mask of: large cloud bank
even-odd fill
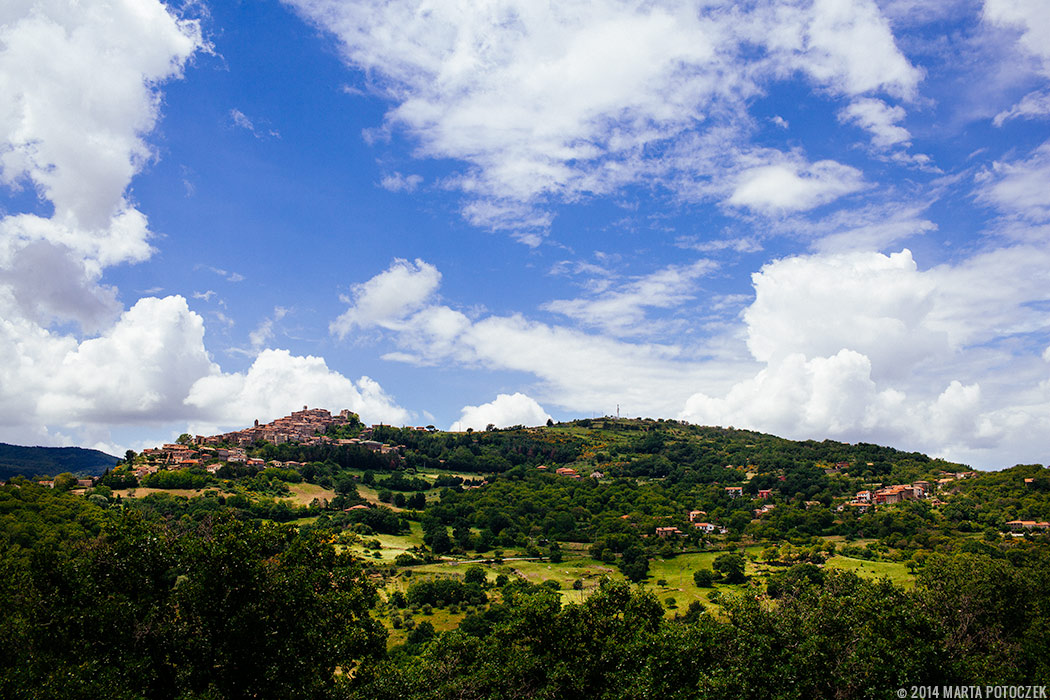
[[[164,82],[179,79],[192,56],[208,47],[197,22],[181,19],[156,0],[104,0],[86,3],[38,0],[3,3],[0,13],[0,183],[12,189],[32,188],[44,210],[7,213],[0,221],[0,415],[0,439],[21,443],[62,443],[74,440],[109,448],[110,426],[198,422],[206,426],[242,425],[247,416],[273,418],[304,403],[347,407],[378,419],[398,420],[407,415],[367,376],[355,383],[328,369],[321,359],[264,351],[245,374],[223,374],[204,347],[204,323],[181,296],[141,299],[125,311],[118,300],[117,290],[100,282],[105,267],[147,260],[152,253],[148,220],[127,194],[132,179],[155,156],[146,139],[158,120]]]

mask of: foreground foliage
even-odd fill
[[[100,515],[100,532],[61,542],[50,539],[29,547],[17,544],[0,549],[0,591],[5,603],[0,625],[0,696],[7,698],[310,698],[323,696],[334,684],[336,666],[350,669],[358,658],[381,652],[386,634],[367,612],[375,601],[375,591],[361,578],[358,566],[316,535],[300,534],[291,528],[255,523],[221,515],[196,523],[152,522],[135,514],[112,510]],[[8,511],[23,493],[33,499],[34,486],[4,487]],[[94,508],[89,501],[77,499],[82,505],[72,507],[88,514]],[[75,499],[47,494],[52,500]]]
[[[761,595],[758,587],[724,599],[723,616],[712,616],[693,608],[684,617],[668,620],[656,596],[622,583],[607,582],[582,604],[561,605],[559,596],[542,586],[514,586],[504,590],[504,602],[457,630],[434,637],[414,655],[396,655],[366,664],[343,690],[352,699],[535,698],[714,698],[888,698],[907,685],[1031,684],[1044,682],[1050,672],[1047,636],[1050,595],[1045,557],[1014,565],[982,555],[964,554],[953,557],[934,557],[914,591],[906,591],[888,582],[864,580],[848,572],[830,571],[818,584],[803,576],[785,584],[776,603]]]

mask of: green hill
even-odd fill
[[[77,447],[55,447],[23,446],[0,443],[0,480],[5,480],[18,475],[29,477],[40,475],[55,475],[66,472],[87,476],[98,476],[117,463],[118,458],[97,450]]]

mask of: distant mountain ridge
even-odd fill
[[[17,475],[28,477],[39,475],[55,475],[66,472],[88,476],[98,476],[118,462],[119,458],[97,450],[77,447],[53,447],[23,446],[0,443],[0,480],[6,480]]]

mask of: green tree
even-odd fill
[[[712,587],[715,577],[714,571],[710,569],[697,569],[693,575],[693,579],[696,586],[706,588]]]
[[[337,476],[334,481],[334,490],[337,494],[357,497],[358,493],[355,479],[350,474],[342,473]]]
[[[643,550],[637,546],[631,546],[625,550],[619,562],[619,567],[624,576],[629,580],[636,583],[642,581],[647,576],[649,567],[648,559]]]
[[[436,636],[436,632],[432,622],[425,620],[417,624],[407,638],[408,643],[413,644],[422,644],[428,642]]]
[[[467,583],[471,583],[483,586],[487,583],[487,576],[484,569],[478,565],[473,565],[468,567],[464,574],[464,581]]]
[[[71,472],[64,472],[54,477],[54,488],[63,491],[67,491],[77,486],[77,478]]]
[[[713,569],[721,573],[723,579],[726,583],[735,584],[743,583],[747,580],[744,574],[745,566],[745,560],[741,555],[733,553],[728,554],[723,554],[716,557],[713,563]]]

